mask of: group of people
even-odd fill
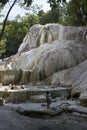
[[[24,89],[25,88],[24,84],[19,85],[21,86],[17,86],[14,84],[10,83],[9,85],[9,89],[14,90],[20,89]]]

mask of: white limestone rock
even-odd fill
[[[20,46],[18,50],[18,52],[23,52],[31,50],[33,48],[37,47],[37,44],[38,34],[43,25],[38,25],[40,24],[36,25],[35,25],[30,28],[29,32],[28,32],[23,40],[23,42]]]
[[[20,69],[30,71],[38,71],[38,70],[46,77],[54,73],[55,72],[60,70],[63,69],[69,68],[78,64],[85,60],[87,57],[87,46],[84,44],[83,44],[80,42],[75,41],[71,40],[69,41],[65,40],[61,41],[57,40],[58,41],[55,41],[50,44],[47,43],[40,46],[40,47],[30,50],[29,52],[23,53],[22,54],[18,59],[15,65],[14,64],[14,68],[18,70]]]
[[[57,24],[51,24],[41,25],[37,24],[37,25],[32,26],[27,34],[24,39],[22,44],[20,46],[18,52],[23,52],[28,51],[33,48],[35,48],[41,45],[42,44],[47,43],[51,43],[52,41],[59,40],[70,40],[81,41],[85,43],[87,42],[87,39],[86,34],[87,30],[86,27],[81,27],[65,26]]]
[[[54,75],[50,76],[50,82],[48,77],[48,80],[49,84],[56,85],[58,85],[68,87],[72,87],[72,96],[76,96],[79,97],[81,93],[85,93],[83,92],[87,91],[87,60],[85,60],[85,61],[74,67],[64,70],[58,72],[53,74]]]

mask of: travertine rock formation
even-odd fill
[[[42,44],[47,43],[51,43],[52,41],[59,40],[72,40],[86,42],[87,38],[86,40],[86,34],[87,28],[85,27],[76,27],[68,26],[64,26],[57,24],[53,24],[39,25],[40,24],[32,26],[30,30],[25,37],[22,44],[21,45],[18,51],[19,52],[21,52],[32,49],[33,48],[40,46]]]
[[[75,95],[80,96],[80,93],[83,93],[87,88],[86,84],[87,84],[86,78],[87,76],[87,71],[86,73],[87,67],[87,27],[78,27],[64,26],[57,24],[49,24],[45,25],[34,25],[29,31],[25,37],[22,44],[20,46],[17,54],[12,57],[7,61],[12,61],[12,70],[14,70],[19,71],[21,68],[22,72],[20,81],[25,81],[25,83],[35,82],[40,80],[44,80],[45,78],[46,83],[53,85],[57,85],[65,87],[72,87],[72,95],[75,96]]]

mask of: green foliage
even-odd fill
[[[45,25],[43,24],[50,23],[58,23],[58,22],[60,15],[60,6],[59,8],[53,9],[45,13],[44,12],[41,14],[39,14],[39,23]]]
[[[68,13],[67,15],[67,11],[68,3],[66,2],[64,3],[63,3],[61,8],[61,12],[58,23],[65,25],[68,25],[69,27],[70,24],[67,19]]]
[[[29,31],[29,28],[35,24],[39,23],[39,19],[38,16],[31,14],[26,14],[26,16],[24,16],[21,18],[20,16],[16,16],[15,20],[13,21],[7,21],[7,24],[5,28],[5,31],[3,39],[6,39],[5,43],[5,47],[4,45],[6,51],[2,52],[5,53],[1,56],[3,57],[7,57],[13,55],[17,52],[19,47],[23,40],[23,39],[28,31]],[[3,48],[2,49],[3,51]]]
[[[22,16],[22,21],[27,24],[28,23],[30,27],[34,25],[35,24],[39,23],[39,19],[38,16],[34,15],[35,14],[30,14],[26,13],[26,14],[23,18]]]
[[[10,0],[0,0],[0,4],[4,5]]]
[[[6,50],[4,54],[3,53],[3,57],[7,57],[15,54],[17,51],[19,47],[22,42],[22,41],[28,30],[28,26],[26,25],[24,24],[26,23],[13,21],[8,21],[5,29],[4,38],[5,39],[7,40],[5,43],[6,46],[5,47]]]
[[[6,39],[2,39],[0,43],[0,57],[4,54],[6,50],[5,49]]]
[[[15,3],[19,2],[17,3],[20,3],[20,1],[21,0],[15,0],[10,2],[12,2],[12,3],[9,9],[3,22],[2,31],[1,29],[0,36],[0,42],[2,40],[5,29],[6,23],[9,15],[11,11],[15,4]],[[32,2],[32,0],[23,0],[25,1],[21,1],[23,3],[24,2],[24,4],[27,4],[25,5],[30,6]],[[11,1],[9,0],[3,0],[5,1],[1,0],[0,2],[0,6],[4,5],[4,7],[6,3]]]
[[[66,0],[48,0],[49,5],[50,3],[51,11],[49,11],[53,13],[51,13],[51,17],[49,17],[53,20],[51,21],[50,19],[50,22],[58,23],[66,25],[68,25],[68,22],[65,21],[67,14],[67,8],[68,2],[67,4]]]
[[[34,1],[32,0],[24,0],[24,4],[27,6],[32,5],[30,4]]]
[[[49,3],[52,10],[60,7],[58,6],[61,5],[61,15],[58,21],[60,23],[66,25],[82,26],[87,25],[87,0],[70,0],[68,4],[67,5],[66,0],[48,0],[48,4]]]
[[[68,5],[67,10],[67,19],[66,19],[70,24],[71,22],[71,25],[79,26],[83,25],[87,25],[87,0],[71,0]]]
[[[53,9],[57,8],[60,3],[63,3],[67,1],[65,0],[48,0],[48,2],[50,5],[51,9]]]
[[[16,0],[16,2],[20,2],[27,6],[32,5],[30,4],[34,1],[32,0]],[[9,0],[0,0],[0,4],[3,5],[4,5],[8,2],[12,2]]]
[[[50,16],[50,12],[44,13],[44,11],[41,15],[40,13],[39,19],[39,23],[43,25],[47,23],[50,23],[51,17]]]

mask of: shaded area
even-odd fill
[[[7,107],[0,107],[0,129],[3,130],[8,130],[6,129],[13,130],[11,129],[16,130],[77,130],[75,129],[80,130],[87,130],[87,117],[83,115],[83,116],[75,114],[76,113],[72,114],[64,113],[61,115],[54,118],[48,119],[36,119],[20,115],[18,113],[11,111],[11,109]]]

